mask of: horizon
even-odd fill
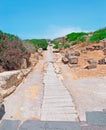
[[[54,39],[58,37],[61,37],[73,32],[90,32],[106,27],[106,19],[105,14],[106,10],[105,5],[106,5],[106,1],[104,0],[101,2],[100,0],[96,0],[90,1],[92,0],[87,1],[83,0],[44,0],[46,1],[40,0],[22,0],[14,1],[12,0],[10,1],[5,0],[1,2],[0,7],[0,14],[1,18],[0,23],[0,30],[1,30],[7,33],[13,34],[24,40],[27,39]]]

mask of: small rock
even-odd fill
[[[53,53],[59,53],[61,51],[58,49],[53,49]]]
[[[24,57],[21,62],[21,69],[26,69],[28,67],[27,62],[27,61]]]
[[[68,64],[69,67],[72,68],[80,67],[80,65],[78,64]]]
[[[96,65],[97,63],[98,62],[93,59],[87,59],[87,61],[89,64]]]
[[[104,55],[106,55],[106,48],[103,49]]]
[[[106,58],[102,58],[104,59],[98,60],[98,64],[106,64]]]
[[[69,62],[68,58],[64,57],[63,56],[62,61],[65,65],[66,64]]]
[[[102,50],[103,48],[103,47],[99,45],[92,46],[94,47],[94,50]]]
[[[69,63],[72,64],[78,64],[78,57],[76,56],[69,56]]]
[[[97,67],[96,65],[88,65],[90,66],[86,66],[85,69],[93,69]]]
[[[89,51],[94,51],[94,47],[86,47],[86,50]]]
[[[41,48],[38,49],[38,54],[39,56],[43,56],[43,55],[42,52],[43,54],[43,49]]]

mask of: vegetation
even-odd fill
[[[55,43],[53,47],[54,49],[58,49],[59,47],[59,43]]]
[[[72,33],[71,33],[67,35],[67,39],[69,42],[72,41],[79,41],[80,42],[85,41],[84,36],[88,35],[88,34],[84,32],[80,32],[76,33],[74,32]]]
[[[27,40],[28,42],[32,44],[35,48],[37,50],[40,48],[44,49],[42,50],[47,50],[48,44],[46,39],[30,39],[32,40]]]
[[[55,43],[53,47],[55,49],[61,48],[59,49],[64,48],[68,48],[70,45],[67,43],[64,44],[60,42],[59,43]]]
[[[98,30],[94,32],[89,41],[92,42],[98,42],[103,39],[106,38],[106,28],[104,28],[99,30]]]
[[[67,47],[71,46],[67,43],[63,44],[64,49],[65,48],[69,48]]]
[[[5,33],[1,31],[0,32],[0,66],[1,66],[6,70],[16,70],[21,68],[22,60],[24,58],[26,59],[28,64],[29,64],[28,60],[29,56],[29,54],[26,50],[24,46],[22,45],[22,41],[17,37],[13,35]]]

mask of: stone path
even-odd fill
[[[71,96],[67,89],[65,87],[62,81],[55,72],[55,67],[53,62],[53,56],[51,52],[51,48],[49,48],[49,49],[45,54],[45,58],[43,62],[41,60],[39,63],[35,68],[28,76],[25,81],[21,84],[19,86],[15,92],[7,98],[6,98],[4,103],[6,108],[6,112],[3,118],[0,122],[0,130],[106,130],[106,110],[102,111],[86,111],[86,121],[82,122],[78,120],[78,116]],[[43,76],[42,73],[44,66],[45,62],[47,65],[47,67],[44,74],[44,80],[43,78],[44,86],[44,94],[43,91],[43,87],[42,80]],[[35,121],[37,120],[42,120],[40,121]],[[42,107],[41,106],[42,103]]]
[[[29,119],[35,119],[39,120],[40,118],[40,110],[42,102],[43,94],[43,85],[42,81],[43,77],[42,73],[44,65],[44,62],[40,61],[33,70],[22,83],[18,86],[16,91],[4,100],[4,104],[5,106],[6,112],[3,118],[3,119],[14,120],[21,120],[21,121]]]
[[[53,59],[51,52],[48,56],[48,58],[49,60],[47,61],[48,65],[46,69],[46,71],[44,75],[44,87],[45,85],[44,91],[44,95],[42,107],[41,114],[41,120],[46,121],[77,121],[78,119],[77,112],[76,112],[74,104],[72,100],[71,96],[63,84],[61,80],[59,80],[59,77],[58,79],[56,72],[55,74],[55,69],[52,62],[53,60]]]

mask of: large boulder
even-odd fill
[[[76,56],[69,56],[69,63],[72,64],[78,64],[78,57]]]

